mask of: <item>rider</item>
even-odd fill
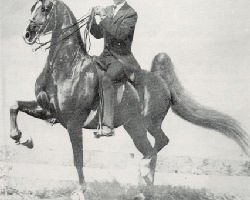
[[[134,57],[131,51],[131,47],[133,39],[135,27],[137,20],[137,14],[135,10],[124,0],[113,0],[114,4],[105,8],[98,6],[93,8],[96,15],[93,21],[90,32],[96,39],[104,38],[104,49],[100,57],[100,61],[105,71],[102,83],[103,88],[104,108],[103,124],[102,135],[114,135],[114,126],[113,122],[114,116],[114,83],[119,81],[124,78],[128,79],[134,76],[135,72],[140,70],[140,66]],[[97,22],[98,18],[100,22]]]

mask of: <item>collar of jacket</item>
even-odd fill
[[[113,18],[113,21],[114,23],[119,19],[125,15],[125,13],[123,12],[121,12],[129,8],[127,2],[125,2],[125,4],[121,7]]]
[[[118,12],[126,3],[126,1],[123,2],[117,5],[113,5],[114,11],[114,17]]]

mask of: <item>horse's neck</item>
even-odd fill
[[[64,39],[67,35],[59,33],[61,32],[59,31],[52,34],[51,45],[50,51],[49,52],[48,59],[50,63],[55,63],[57,59],[60,59],[65,56],[70,58],[71,56],[69,55],[78,53],[81,54],[83,56],[87,56],[86,52],[83,46],[79,40],[80,39],[73,34],[70,38]]]
[[[61,59],[63,57],[68,57],[70,63],[70,59],[74,59],[71,55],[81,54],[81,56],[88,56],[80,34],[79,28],[77,25],[70,28],[67,27],[69,27],[77,23],[77,22],[72,12],[67,8],[65,8],[63,13],[60,13],[61,15],[57,17],[56,21],[57,21],[56,26],[53,32],[52,31],[51,46],[49,53],[48,60],[51,64],[55,63],[57,59]]]

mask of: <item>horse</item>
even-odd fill
[[[16,101],[10,108],[10,137],[17,142],[32,148],[33,144],[31,139],[25,140],[22,134],[18,127],[17,120],[18,112],[23,112],[36,118],[48,121],[53,121],[61,124],[68,131],[73,151],[74,165],[77,171],[79,182],[79,188],[73,192],[73,197],[77,197],[77,199],[84,199],[84,193],[86,190],[86,184],[83,171],[83,140],[82,129],[96,129],[99,125],[101,109],[100,71],[98,63],[95,58],[89,55],[86,49],[86,44],[82,39],[78,22],[70,9],[66,4],[59,0],[39,0],[31,7],[31,18],[23,36],[26,43],[32,45],[38,41],[40,36],[51,32],[50,48],[45,66],[36,81],[35,90],[36,100],[32,101]],[[141,173],[142,179],[146,185],[153,185],[155,170],[157,159],[157,154],[169,143],[169,139],[161,128],[164,119],[167,114],[170,107],[180,117],[194,124],[217,131],[236,142],[247,155],[249,155],[249,139],[246,132],[235,119],[227,115],[201,105],[190,97],[178,79],[174,70],[174,66],[169,56],[165,53],[159,53],[154,58],[152,64],[151,71],[141,71],[136,74],[133,82],[127,80],[117,83],[115,97],[115,111],[114,124],[116,128],[122,126],[132,139],[134,144],[143,157],[142,161],[147,172]],[[147,138],[147,131],[151,134],[155,141],[153,146]]]

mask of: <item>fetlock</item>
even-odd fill
[[[19,141],[22,135],[21,131],[20,131],[17,129],[14,129],[10,130],[10,138],[16,141],[17,143]]]

